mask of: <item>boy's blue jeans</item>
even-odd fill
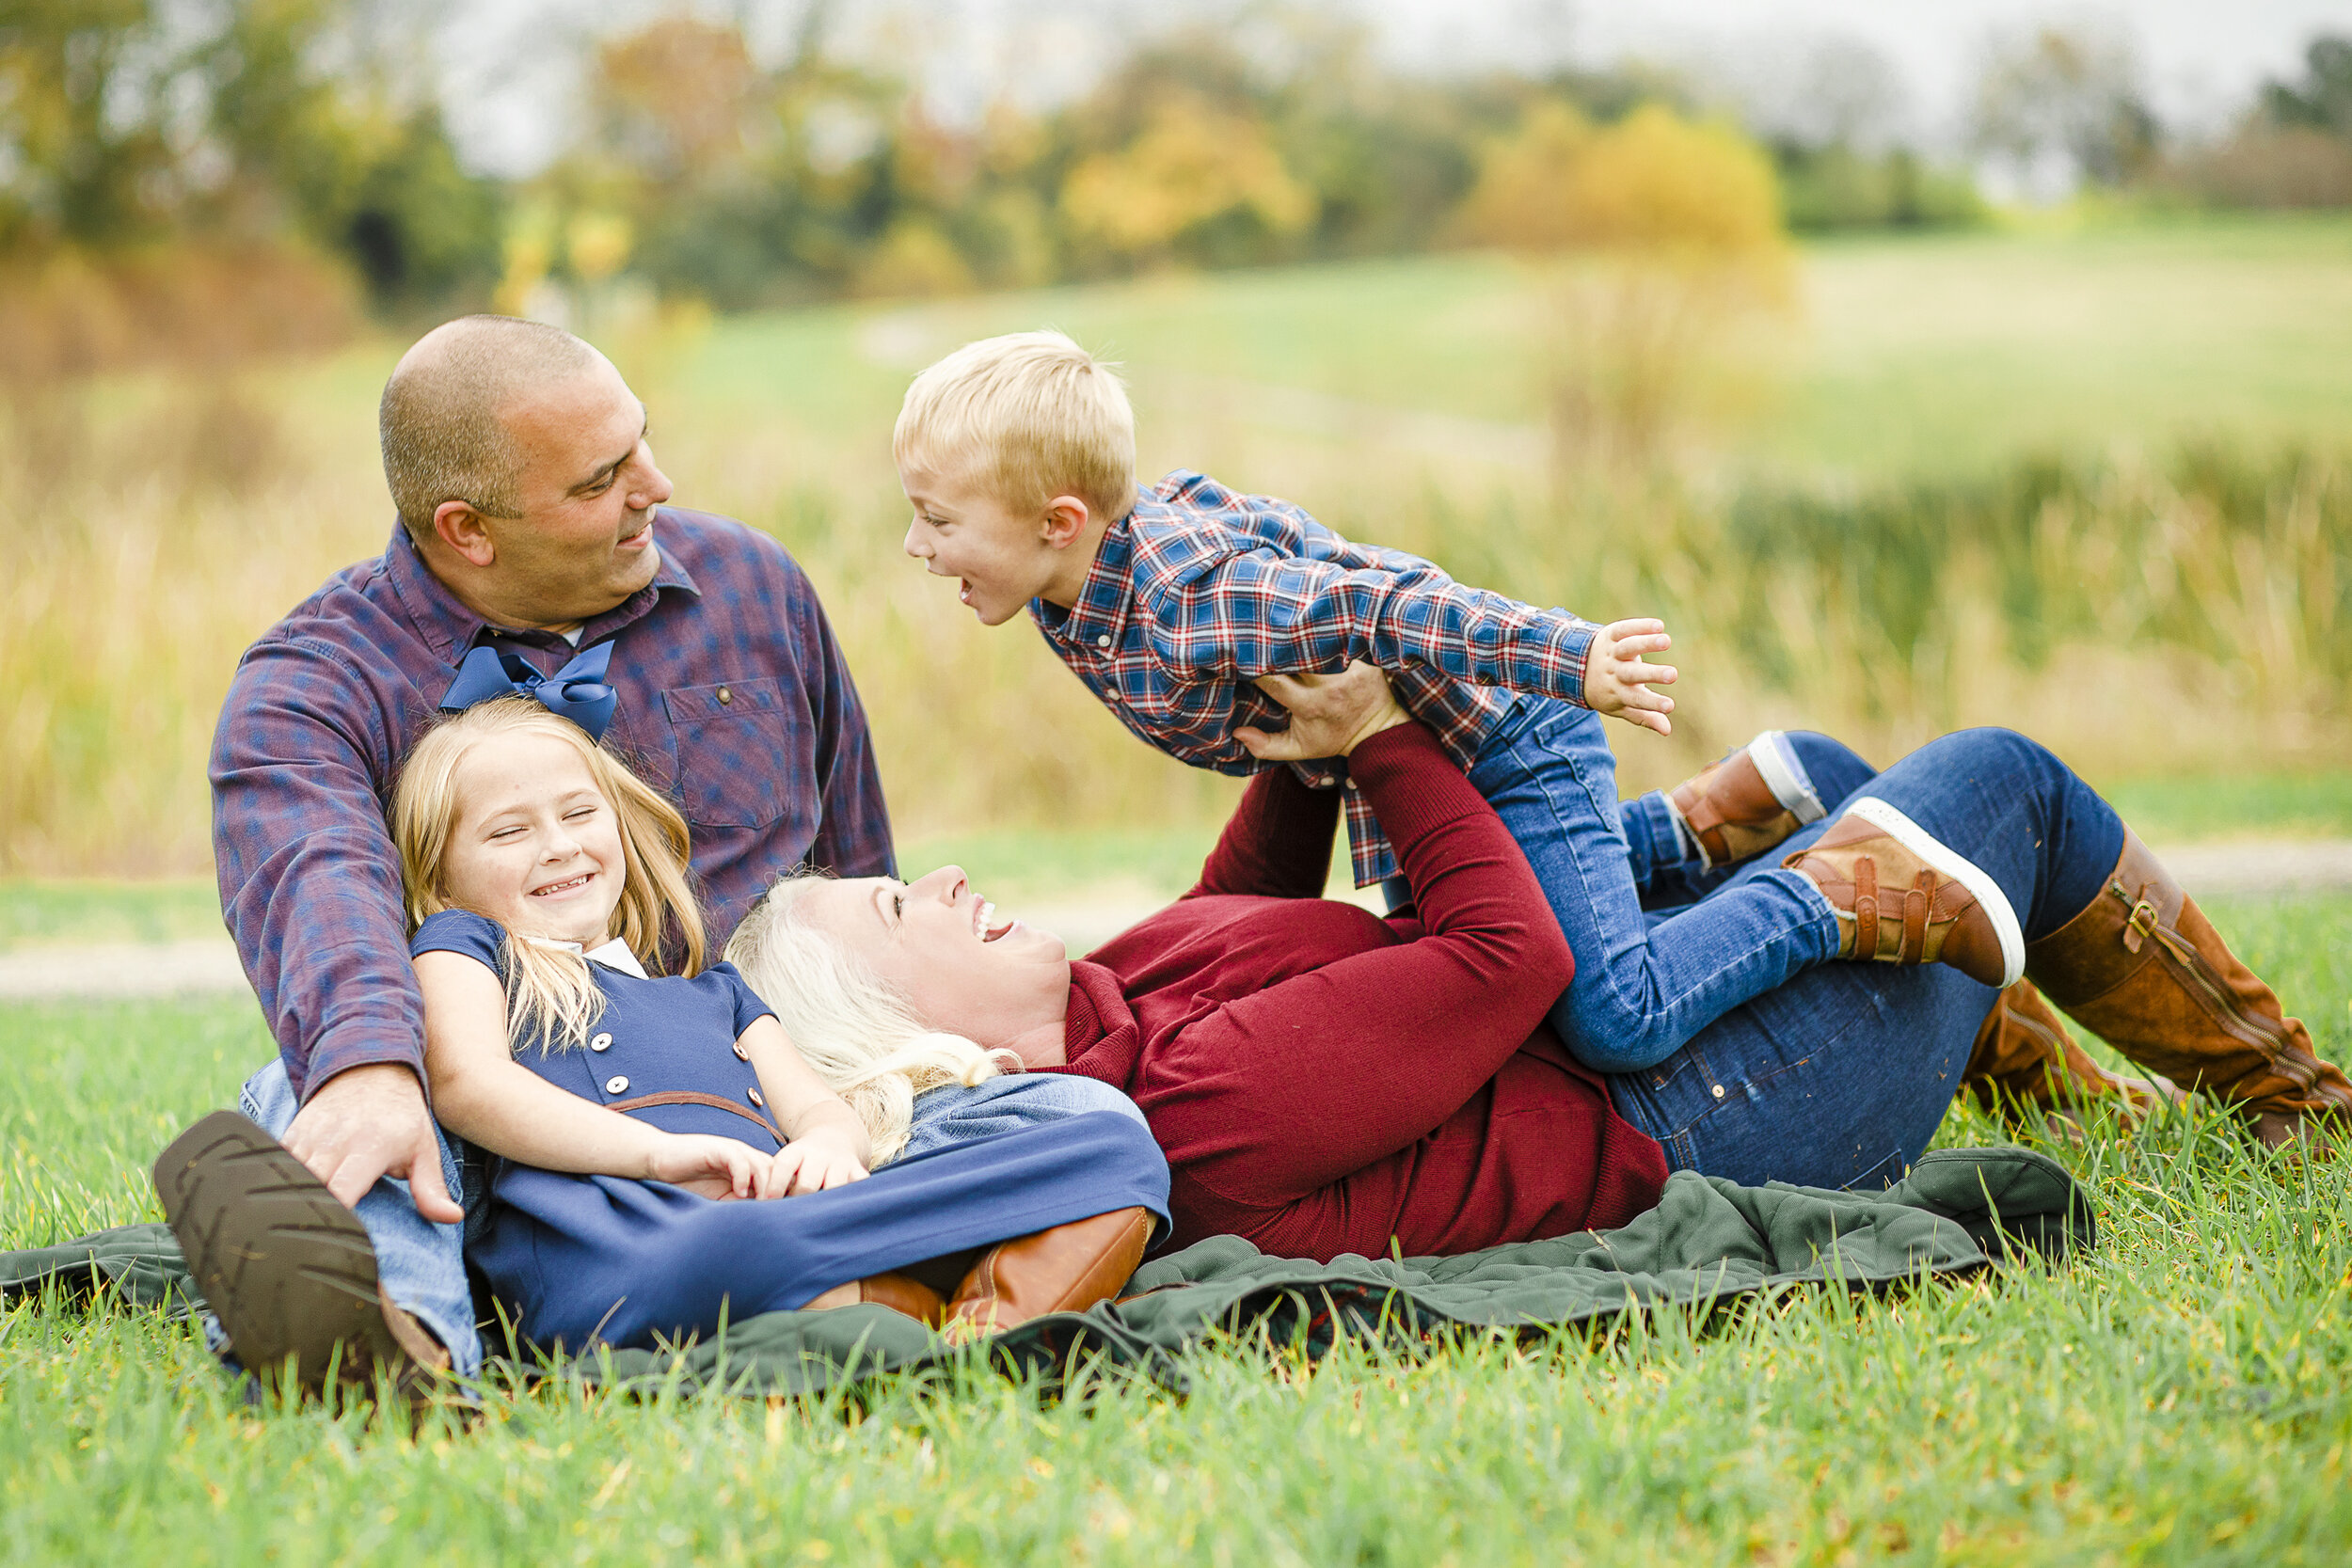
[[[478,1375],[485,1356],[464,1260],[461,1226],[430,1222],[418,1212],[404,1182],[385,1178],[362,1197],[356,1210],[373,1244],[380,1281],[391,1301],[417,1316],[451,1353],[453,1371],[465,1378]],[[1120,1111],[1141,1123],[1142,1114],[1125,1095],[1095,1080],[1063,1073],[999,1075],[975,1086],[947,1085],[916,1096],[907,1155],[1065,1117],[1105,1110]],[[274,1136],[282,1136],[299,1110],[281,1060],[275,1058],[246,1082],[239,1097],[242,1113]],[[437,1128],[445,1183],[471,1214],[485,1196],[460,1185],[465,1177],[452,1143]],[[228,1342],[215,1319],[207,1314],[207,1344],[220,1354]]]
[[[1687,875],[1668,827],[1661,842],[1645,797],[1638,857],[1621,822],[1613,760],[1596,713],[1562,702],[1522,696],[1469,769],[1469,780],[1495,808],[1530,862],[1575,957],[1574,978],[1550,1015],[1554,1028],[1580,1060],[1602,1071],[1629,1071],[1661,1061],[1724,1012],[1837,954],[1837,926],[1828,904],[1810,879],[1794,871],[1764,866],[1660,920],[1648,918],[1644,906],[1650,884]]]
[[[1752,1185],[1772,1180],[1832,1188],[1883,1186],[1897,1179],[1928,1145],[1961,1083],[1977,1033],[1996,993],[1952,969],[1845,962],[1821,965],[1729,1011],[1664,1060],[1611,1077],[1613,1098],[1621,1115],[1662,1144],[1670,1166]],[[1863,792],[1886,800],[1994,878],[2019,914],[2028,942],[2048,935],[2092,903],[2122,852],[2124,826],[2110,807],[2050,752],[2014,732],[1984,728],[1941,737],[1874,777],[1857,760],[1830,766],[1801,746],[1806,768],[1832,812],[1774,852],[1728,874],[1699,909],[1757,878],[1824,832],[1845,797]],[[1836,798],[1826,794],[1835,774],[1848,785]]]

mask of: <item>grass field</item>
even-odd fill
[[[2057,1150],[2094,1190],[2105,1238],[2097,1252],[2053,1275],[2033,1269],[1855,1304],[1802,1293],[1711,1325],[1671,1314],[1588,1341],[1458,1343],[1415,1360],[1343,1352],[1315,1368],[1246,1342],[1195,1353],[1189,1400],[1122,1386],[1062,1405],[981,1374],[942,1384],[883,1383],[863,1403],[612,1399],[560,1385],[499,1396],[476,1431],[432,1424],[413,1437],[355,1418],[239,1407],[186,1327],[139,1313],[30,1302],[0,1315],[0,1556],[12,1562],[1139,1563],[2337,1563],[2352,1532],[2352,1166],[2266,1170],[2212,1120]],[[18,1008],[0,1019],[0,1246],[34,1245],[154,1214],[145,1166],[172,1131],[227,1098],[268,1045],[248,1003]],[[2217,922],[2312,1023],[2326,1054],[2352,1057],[2352,899],[2219,905]],[[1954,1110],[1938,1141],[1982,1144],[2002,1135],[1972,1110]]]

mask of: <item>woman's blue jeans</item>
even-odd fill
[[[1772,1180],[1831,1188],[1883,1186],[1897,1179],[1928,1145],[1959,1086],[1978,1031],[1996,993],[1949,967],[1837,962],[1820,965],[1725,1013],[1661,1062],[1610,1076],[1617,1111],[1663,1146],[1669,1165],[1751,1185]],[[2014,732],[1985,728],[1944,736],[1848,790],[1885,800],[1994,878],[2018,913],[2029,942],[2055,930],[2092,902],[2122,852],[2124,827],[2116,813],[2051,752]],[[1702,910],[1817,838],[1837,816],[1835,803],[1829,816],[1725,879],[1695,905]],[[1805,758],[1818,787],[1828,771]]]

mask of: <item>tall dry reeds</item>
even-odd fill
[[[2352,761],[2352,454],[2193,448],[2161,462],[2021,463],[1973,482],[1708,492],[1657,472],[1594,476],[1557,495],[1522,452],[1473,451],[1467,425],[1350,424],[1337,406],[1282,415],[1314,430],[1276,428],[1221,388],[1184,396],[1154,383],[1150,461],[1197,461],[1230,481],[1294,497],[1344,532],[1428,554],[1466,580],[1595,616],[1661,613],[1674,627],[1684,681],[1671,741],[1612,725],[1629,789],[1663,784],[1768,724],[1827,728],[1885,760],[1953,726],[2004,722],[2035,734],[2095,776],[2222,768],[2303,768]],[[382,343],[306,366],[125,373],[81,384],[73,460],[0,526],[0,874],[199,871],[209,863],[204,757],[219,703],[241,648],[339,567],[379,551],[392,526],[373,449],[372,403],[394,350]],[[657,451],[687,503],[733,514],[784,540],[818,584],[871,714],[886,790],[903,835],[1018,825],[1056,830],[1204,824],[1225,810],[1235,785],[1156,756],[1104,711],[1023,626],[983,630],[898,551],[905,513],[889,482],[886,420],[853,439],[742,410],[722,390],[698,393],[689,354],[657,331],[617,356],[656,414]]]

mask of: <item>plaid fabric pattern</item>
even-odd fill
[[[1350,543],[1287,501],[1232,493],[1202,474],[1179,470],[1144,491],[1130,515],[1108,530],[1073,609],[1033,600],[1029,610],[1050,646],[1138,737],[1184,762],[1239,776],[1264,768],[1232,736],[1237,726],[1283,729],[1287,713],[1249,682],[1263,673],[1339,671],[1359,658],[1387,669],[1399,701],[1433,730],[1454,761],[1467,768],[1509,706],[1496,688],[1551,696],[1581,705],[1586,653],[1598,627],[1562,610],[1539,610],[1456,582],[1431,562],[1401,551]],[[1364,799],[1350,786],[1345,802],[1356,881],[1364,886],[1395,874],[1393,853]],[[1344,763],[1293,765],[1315,787],[1341,787]]]
[[[562,636],[489,628],[434,578],[398,526],[383,557],[342,571],[246,652],[224,705],[211,755],[215,851],[224,913],[298,1096],[352,1066],[393,1060],[421,1069],[421,1011],[409,960],[399,869],[385,818],[396,772],[471,648],[485,642],[514,651],[548,674],[576,653]],[[728,518],[664,507],[654,525],[663,564],[652,584],[582,627],[581,647],[612,640],[617,707],[604,742],[673,799],[692,825],[694,872],[713,934],[728,931],[771,879],[804,861],[853,876],[893,872],[892,839],[863,709],[815,591],[781,546]]]

